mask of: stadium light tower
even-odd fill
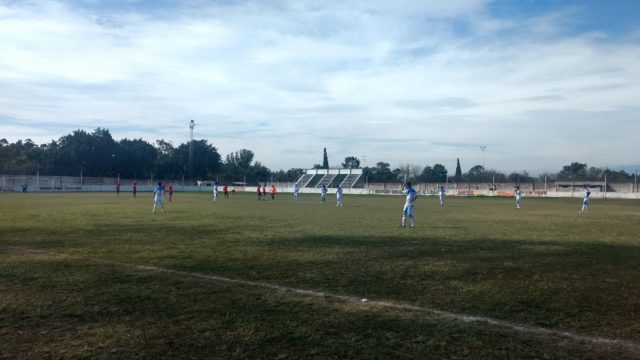
[[[482,164],[483,176],[483,180],[484,182],[485,172],[485,151],[487,147],[488,146],[480,146],[480,147],[482,151]]]
[[[363,159],[363,163],[362,168],[366,167],[366,159],[367,155],[363,155],[361,156]]]
[[[195,126],[195,122],[192,118],[189,124],[190,132],[189,153],[188,168],[189,182],[192,183],[192,169],[193,149],[193,130]]]

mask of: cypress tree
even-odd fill
[[[329,166],[327,153],[326,146],[324,149],[323,158],[323,162],[322,167],[325,169],[329,169]]]
[[[457,158],[457,163],[455,173],[455,179],[456,183],[457,183],[461,182],[462,178],[462,173],[459,158]]]

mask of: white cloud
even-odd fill
[[[640,125],[632,116],[640,90],[640,45],[632,42],[610,41],[591,32],[564,36],[563,19],[570,10],[560,9],[521,23],[490,16],[486,1],[404,1],[330,3],[320,2],[243,3],[228,5],[194,4],[155,15],[139,11],[105,11],[55,2],[0,4],[0,117],[18,119],[22,125],[0,126],[4,137],[15,140],[37,128],[43,122],[59,125],[59,132],[49,130],[51,140],[78,128],[111,127],[115,137],[172,138],[176,143],[187,140],[187,120],[196,118],[196,135],[208,138],[224,154],[246,147],[254,150],[260,162],[274,168],[304,167],[319,162],[322,148],[335,149],[336,164],[347,155],[367,155],[367,163],[442,162],[452,169],[458,156],[470,165],[481,162],[480,144],[490,146],[485,157],[504,170],[554,169],[583,155],[603,164],[630,161],[628,155],[605,156],[607,145],[588,146],[575,132],[583,127],[584,118],[605,117],[614,124],[608,132],[638,133]],[[617,152],[629,142],[609,145]],[[467,24],[462,31],[455,26]]]

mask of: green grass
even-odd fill
[[[579,215],[580,199],[523,199],[523,209],[515,211],[513,199],[489,198],[449,198],[446,208],[440,208],[435,198],[420,197],[416,205],[417,229],[399,229],[403,201],[402,197],[344,196],[344,208],[336,208],[333,200],[321,205],[318,196],[307,195],[293,203],[289,194],[279,194],[276,201],[258,201],[253,194],[237,194],[213,204],[209,194],[177,194],[165,214],[151,215],[152,197],[142,193],[136,200],[122,194],[0,194],[0,358],[73,358],[80,357],[135,358],[163,357],[194,358],[629,358],[640,356],[618,346],[519,332],[482,323],[466,323],[417,312],[308,296],[130,268],[96,260],[145,265],[394,302],[570,332],[640,343],[640,201],[593,200],[591,214]]]

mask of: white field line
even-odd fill
[[[92,263],[123,267],[129,269],[161,273],[225,283],[261,288],[311,297],[330,299],[361,304],[367,306],[426,313],[447,319],[468,323],[482,323],[511,330],[516,332],[533,335],[543,335],[567,338],[583,342],[613,346],[617,347],[640,357],[640,344],[629,341],[588,335],[584,335],[571,332],[517,323],[480,316],[462,314],[426,307],[395,302],[370,300],[357,296],[302,289],[286,286],[262,282],[251,281],[198,273],[163,268],[155,266],[142,265],[84,257],[42,250],[8,246],[5,249],[23,252],[39,253],[76,259]]]

